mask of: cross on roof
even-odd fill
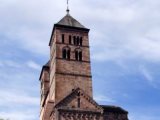
[[[67,11],[66,9],[67,13],[68,14],[69,14],[69,10],[70,12],[69,7],[69,0],[67,0]]]

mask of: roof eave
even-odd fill
[[[119,112],[123,113],[128,114],[128,113],[129,112],[124,109],[118,106],[114,106],[113,110],[114,109],[119,109]],[[107,108],[108,109],[112,108],[112,106],[106,105],[99,105],[103,108],[106,109]]]
[[[49,69],[49,66],[43,66],[40,74],[39,81],[41,80],[42,74],[44,69]]]

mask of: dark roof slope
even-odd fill
[[[39,79],[40,81],[41,79],[42,73],[45,68],[49,69],[50,67],[50,60],[44,65],[43,65]]]
[[[112,106],[106,105],[102,105],[100,106],[104,109],[104,113],[111,112],[113,112],[116,113],[114,112],[119,113],[128,114],[128,112],[122,108],[117,106]]]
[[[43,66],[46,67],[50,67],[50,60]]]
[[[69,15],[71,14],[68,14],[60,20],[56,25],[62,25],[71,27],[84,28],[86,28],[84,26],[71,16]]]

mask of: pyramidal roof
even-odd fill
[[[70,15],[69,12],[68,8],[67,10],[67,15],[62,18],[58,23],[54,24],[53,31],[52,29],[52,34],[50,39],[49,46],[51,45],[52,39],[53,34],[55,29],[57,28],[55,27],[62,27],[67,28],[65,27],[69,28],[81,30],[88,32],[91,30],[89,29],[84,26]]]
[[[57,24],[58,25],[62,25],[72,27],[81,28],[85,28],[86,30],[86,27],[84,26],[75,19],[69,14],[68,14],[60,20]]]

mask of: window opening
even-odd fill
[[[83,41],[81,36],[80,39],[80,46],[82,46],[82,41]]]
[[[62,53],[62,58],[65,59],[70,59],[70,48],[66,47],[67,48],[63,48]]]
[[[67,53],[66,49],[63,49],[63,58],[66,59],[66,53]]]
[[[76,36],[74,36],[73,39],[74,45],[76,45]]]
[[[82,61],[82,51],[80,51],[79,54],[79,61]]]
[[[77,96],[78,96],[77,107],[80,108],[80,91]]]
[[[62,42],[63,44],[65,40],[64,39],[64,34],[62,34]]]
[[[75,59],[78,61],[82,61],[82,51],[79,49],[78,48],[75,52]]]
[[[78,51],[76,51],[75,54],[75,59],[78,60]]]
[[[69,37],[69,44],[72,44],[72,38],[70,34]]]
[[[67,50],[67,59],[70,59],[70,50]]]
[[[76,41],[76,45],[79,45],[79,36],[77,36]]]

